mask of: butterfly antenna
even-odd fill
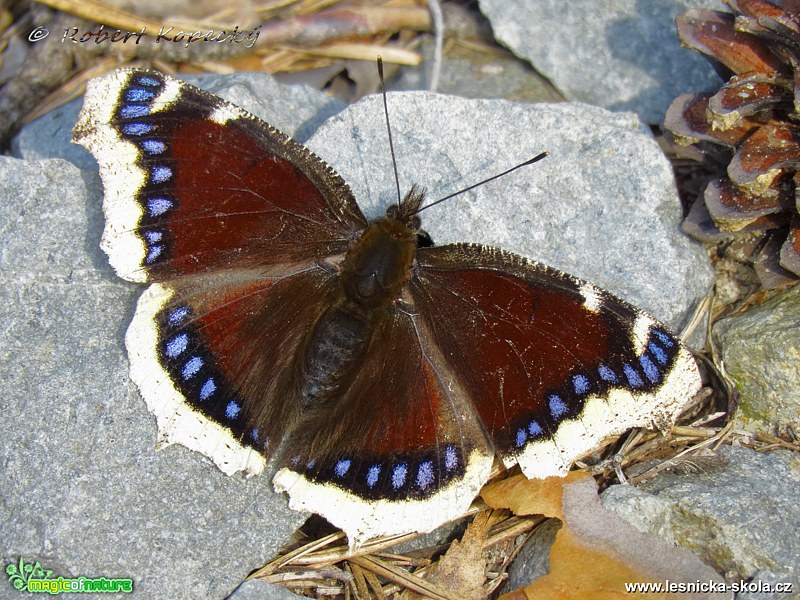
[[[542,152],[536,156],[509,169],[493,176],[476,183],[456,192],[439,199],[416,210],[412,215],[420,212],[445,201],[499,178],[509,174],[518,169],[536,163],[550,154],[547,152]]]
[[[397,167],[389,118],[387,98],[384,75],[382,57],[378,55],[377,60],[377,65],[383,100],[391,157],[396,186],[398,203],[399,208],[402,202]]]

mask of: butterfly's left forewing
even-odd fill
[[[415,306],[433,334],[429,342],[446,351],[447,364],[467,394],[498,456],[509,466],[518,463],[529,478],[565,474],[575,460],[594,449],[605,438],[635,426],[663,425],[673,420],[680,408],[701,387],[697,366],[687,349],[658,322],[620,299],[592,285],[548,267],[496,249],[466,244],[421,249],[410,286]]]
[[[139,70],[119,70],[90,82],[73,139],[88,148],[98,161],[105,190],[104,207],[106,222],[102,246],[120,277],[139,282],[165,281],[188,275],[238,267],[245,268],[323,258],[343,251],[367,224],[346,184],[329,166],[300,144],[240,108],[178,80],[156,72]]]

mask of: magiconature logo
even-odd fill
[[[38,561],[34,563],[26,563],[21,556],[18,562],[12,562],[7,565],[5,570],[10,584],[17,590],[38,593],[58,594],[63,593],[132,593],[134,584],[130,578],[109,578],[105,577],[91,578],[81,576],[74,578],[52,577],[53,570],[44,569]]]

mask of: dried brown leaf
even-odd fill
[[[486,485],[481,492],[481,496],[488,505],[496,509],[507,508],[517,515],[528,515],[539,514],[563,520],[562,507],[563,485],[590,477],[586,472],[572,471],[565,478],[551,477],[544,479],[528,479],[523,475],[518,475]]]

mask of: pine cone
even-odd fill
[[[683,45],[705,54],[727,82],[715,93],[689,93],[675,99],[666,114],[664,126],[672,135],[668,136],[678,156],[703,162],[716,175],[707,183],[702,202],[697,200],[686,222],[699,223],[706,209],[719,231],[729,234],[762,230],[769,240],[764,250],[775,263],[772,269],[784,268],[783,277],[800,277],[800,0],[784,0],[781,5],[763,0],[724,0],[735,14],[696,9],[685,12],[676,19],[678,33]],[[684,229],[697,234],[698,228],[685,225]]]

